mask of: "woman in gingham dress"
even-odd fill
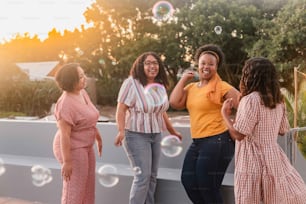
[[[236,204],[258,204],[262,202],[265,204],[306,204],[306,186],[302,178],[290,163],[286,155],[278,144],[277,139],[278,135],[284,135],[290,128],[286,114],[285,104],[282,97],[275,67],[268,59],[262,58],[252,58],[247,61],[242,72],[242,78],[240,82],[241,99],[238,108],[235,121],[230,120],[231,106],[231,99],[225,101],[222,110],[222,114],[232,136],[236,138],[235,163],[235,177],[234,181],[235,197]]]

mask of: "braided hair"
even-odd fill
[[[272,62],[265,58],[259,57],[255,57],[247,60],[242,70],[242,77],[240,81],[240,87],[241,97],[245,96],[255,91],[258,92],[264,105],[264,106],[268,107],[272,109],[276,107],[277,104],[283,102],[283,97],[280,91],[280,85],[278,79],[278,75],[275,67]]]

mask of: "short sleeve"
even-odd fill
[[[71,105],[68,104],[65,99],[58,101],[55,107],[55,109],[54,114],[57,121],[63,119],[65,121],[69,124],[73,126],[75,126],[75,123],[73,119],[74,117],[75,119],[74,115],[75,111],[72,110]]]
[[[237,110],[236,119],[234,124],[234,128],[239,132],[245,135],[251,136],[255,126],[257,125],[258,121],[258,117],[260,102],[261,101],[257,98],[251,95],[250,95],[243,97],[240,102]]]
[[[194,82],[187,84],[184,88],[185,91],[187,91],[192,87],[196,85],[196,83]]]
[[[134,104],[135,104],[136,99],[135,94],[135,88],[133,87],[132,80],[134,80],[130,77],[123,82],[123,83],[120,89],[118,96],[117,102],[125,104],[130,107]]]
[[[228,92],[234,87],[232,86],[228,83],[224,81],[222,81],[221,86],[221,93],[222,97],[228,93],[226,92]]]
[[[289,131],[290,127],[289,121],[288,120],[286,108],[285,104],[282,104],[283,109],[283,113],[281,122],[279,132],[279,134],[283,135],[284,134]]]

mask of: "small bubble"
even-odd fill
[[[181,142],[178,137],[177,137],[173,135],[168,135],[163,138],[161,142],[161,149],[163,154],[168,157],[175,157],[179,155],[182,151],[183,149],[181,145]]]
[[[50,183],[52,180],[53,179],[51,174],[51,170],[41,165],[33,165],[31,169],[32,175],[32,181],[33,185],[38,186],[36,187],[41,187],[48,183]]]
[[[237,30],[236,29],[231,32],[231,36],[235,38],[236,36],[237,38]]]
[[[135,174],[136,175],[140,175],[142,172],[140,167],[136,166],[133,168],[133,170]]]
[[[217,35],[220,35],[222,32],[222,27],[220,26],[215,26],[214,30]]]
[[[104,65],[105,63],[104,59],[100,58],[102,59],[99,59],[98,63],[101,65]]]
[[[6,169],[4,165],[4,163],[1,157],[0,160],[0,176],[1,176],[5,173]]]
[[[98,178],[99,182],[102,186],[110,188],[113,187],[118,184],[119,180],[119,179],[118,175],[117,170],[114,166],[106,164],[108,165],[106,165],[101,166],[98,170]]]

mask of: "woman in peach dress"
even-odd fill
[[[53,146],[54,155],[61,165],[61,172],[63,180],[62,198],[61,201],[62,204],[95,204],[95,168],[96,160],[93,146],[96,140],[99,155],[101,156],[102,146],[102,139],[96,125],[99,116],[99,112],[92,103],[87,93],[84,89],[86,85],[86,77],[83,70],[79,64],[73,63],[64,66],[56,73],[56,81],[58,85],[63,91],[55,106],[55,115],[57,122],[58,130],[55,136]]]
[[[230,99],[226,100],[222,108],[222,114],[232,136],[236,138],[235,161],[235,175],[234,180],[235,204],[259,204],[262,202],[265,204],[306,204],[306,187],[304,182],[300,175],[290,163],[286,155],[278,144],[277,139],[278,135],[284,135],[290,128],[286,114],[285,104],[282,97],[275,67],[268,59],[262,58],[252,58],[247,61],[242,71],[242,77],[240,84],[241,97],[237,112],[235,122],[230,119],[232,103]]]

